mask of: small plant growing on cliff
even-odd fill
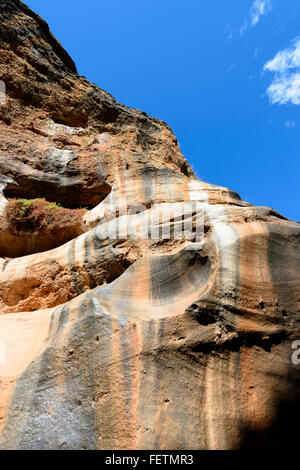
[[[19,211],[21,215],[25,215],[27,211],[31,204],[31,200],[21,199],[16,202],[19,204]]]
[[[52,203],[48,206],[45,207],[46,210],[53,210],[60,209],[63,207],[58,203],[54,202]]]
[[[63,230],[66,225],[69,226],[80,227],[81,223],[81,217],[85,211],[81,209],[69,209],[62,207],[59,203],[46,201],[46,198],[37,198],[35,199],[11,199],[6,207],[6,218],[12,233],[28,232],[33,233],[33,232]]]
[[[45,201],[44,197],[40,199],[21,199],[17,200],[17,202],[19,205],[19,210],[21,215],[25,215],[27,211],[31,205],[38,201]]]

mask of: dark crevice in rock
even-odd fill
[[[228,337],[228,336],[224,339],[216,337],[216,341],[207,341],[201,340],[192,344],[186,344],[179,348],[181,352],[197,361],[199,359],[204,355],[208,355],[229,352],[239,352],[242,346],[250,348],[257,347],[261,348],[265,351],[270,353],[273,346],[279,345],[288,338],[288,333],[285,331],[281,331],[267,336],[258,332],[238,333],[234,333]]]
[[[31,177],[21,177],[18,184],[9,183],[4,190],[3,193],[7,199],[12,198],[32,199],[43,198],[50,202],[54,202],[60,204],[66,208],[73,209],[84,208],[91,209],[96,206],[106,198],[111,191],[110,185],[104,182],[99,182],[98,186],[91,188],[78,184],[63,186],[58,185],[50,181],[29,179]]]
[[[88,126],[89,120],[87,114],[81,112],[83,111],[74,109],[72,113],[68,113],[54,114],[51,116],[54,123],[67,126],[70,127],[78,127],[85,128]]]
[[[108,272],[108,276],[106,280],[106,283],[110,284],[111,283],[121,276],[132,264],[132,262],[129,262],[126,258],[122,258],[119,262],[112,264],[109,268]]]
[[[10,126],[12,123],[11,119],[8,117],[4,116],[0,116],[0,120],[6,124],[8,126]]]
[[[228,313],[239,316],[243,316],[246,318],[250,316],[254,318],[257,317],[258,313],[261,309],[258,303],[257,309],[251,308],[246,308],[241,306],[233,305],[229,303],[219,300],[218,302],[210,298],[202,302],[204,308],[208,308],[214,311],[221,317],[226,316],[226,312],[230,312]],[[282,323],[282,318],[278,315],[276,316],[272,316],[272,321],[273,325]],[[228,294],[229,298],[229,292]]]
[[[195,255],[195,257],[189,261],[188,266],[191,267],[197,263],[199,263],[203,266],[209,261],[209,257],[204,255],[203,257],[198,251]]]
[[[215,309],[207,307],[201,307],[203,306],[196,304],[198,303],[193,303],[195,304],[192,304],[187,312],[190,317],[195,319],[198,323],[204,326],[205,326],[216,323],[217,322],[219,317],[218,313]]]

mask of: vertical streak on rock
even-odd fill
[[[131,427],[133,431],[133,436],[134,444],[133,442],[134,449],[139,449],[139,426],[137,413],[138,411],[138,406],[140,383],[141,374],[140,371],[141,356],[142,348],[141,323],[137,322],[132,324],[131,331],[131,340],[134,347],[134,354],[133,358],[134,362],[133,368],[132,387],[132,410]]]
[[[122,387],[123,395],[124,417],[125,421],[124,425],[127,433],[127,448],[136,448],[137,444],[137,415],[139,379],[139,360],[141,349],[138,324],[134,322],[128,322],[119,316],[120,340],[120,352],[119,350],[122,372]]]
[[[267,260],[270,272],[270,276],[275,290],[278,309],[281,317],[285,316],[287,322],[293,322],[293,315],[300,310],[300,299],[299,290],[297,286],[300,280],[300,237],[298,229],[286,226],[284,227],[275,226],[268,223],[267,225],[269,236],[267,252]]]
[[[214,378],[215,376],[213,368],[214,362],[214,357],[209,357],[207,361],[205,372],[205,398],[204,407],[206,412],[205,416],[206,426],[205,425],[206,433],[206,443],[208,449],[214,449],[216,442],[215,429],[214,416],[214,412],[216,404],[214,400]]]
[[[10,426],[8,421],[11,415],[15,416],[15,413],[11,413],[11,409],[18,381],[21,380],[23,374],[27,366],[35,360],[46,345],[49,338],[47,335],[51,328],[51,317],[45,314],[44,317],[26,318],[26,314],[16,315],[9,318],[5,316],[0,319],[1,323],[0,330],[0,339],[6,346],[6,359],[5,364],[0,366],[1,376],[1,384],[0,425],[0,442],[10,442],[5,440],[5,429]],[[31,401],[32,384],[23,390],[22,398],[23,402],[22,407],[22,416],[26,412],[27,404]],[[12,429],[14,433],[21,427],[21,423],[18,419],[18,427]],[[33,388],[36,378],[34,375],[32,378]],[[25,324],[28,328],[23,328]]]
[[[232,376],[226,373],[226,369],[230,367],[231,358],[230,353],[225,352],[223,358],[214,355],[208,356],[206,365],[204,371],[204,385],[205,389],[204,408],[205,426],[200,428],[205,430],[205,441],[204,446],[208,449],[222,449],[230,447],[230,435],[227,431],[229,416],[228,406],[234,409],[235,403],[228,402],[228,397],[232,388],[235,390],[238,385],[236,382],[236,375]],[[238,227],[234,225],[228,225],[221,222],[214,223],[213,234],[213,238],[217,252],[217,259],[220,267],[218,273],[215,283],[215,290],[226,305],[228,301],[233,305],[236,306],[236,295],[240,288],[240,249]],[[231,318],[231,322],[236,321]]]
[[[159,326],[157,320],[151,320],[142,322],[142,353],[140,367],[140,385],[137,405],[138,441],[138,449],[155,449],[156,434],[157,430],[155,425],[156,423],[155,415],[157,414],[157,401],[158,379],[157,353],[159,345],[158,332]]]

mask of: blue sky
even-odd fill
[[[85,0],[25,0],[26,4],[43,17],[49,24],[52,31],[76,62],[79,73],[109,92],[121,103],[144,111],[167,122],[177,136],[182,152],[192,165],[197,176],[205,181],[234,189],[246,200],[254,204],[272,207],[288,217],[300,222],[299,185],[300,159],[300,2],[296,0],[185,0]]]

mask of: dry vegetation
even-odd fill
[[[67,226],[80,224],[83,215],[86,211],[86,208],[72,209],[67,209],[54,202],[49,202],[41,198],[36,199],[10,199],[6,207],[6,212],[7,220],[11,233],[18,234],[21,232],[51,232],[63,226]]]

